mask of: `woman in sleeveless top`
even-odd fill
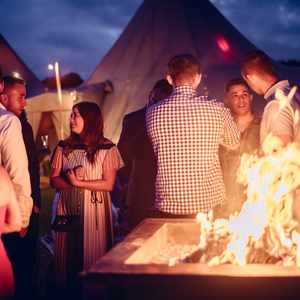
[[[14,290],[14,281],[12,268],[3,244],[1,240],[1,234],[9,233],[16,231],[20,231],[21,227],[21,216],[19,207],[17,202],[12,183],[9,177],[4,168],[0,166],[0,299],[8,299],[13,296]]]
[[[59,284],[73,286],[79,272],[92,266],[112,245],[113,239],[112,230],[111,202],[109,193],[113,188],[116,176],[117,170],[123,166],[123,162],[115,145],[103,136],[103,122],[100,109],[95,103],[81,102],[73,107],[70,122],[71,135],[66,140],[59,142],[52,159],[50,180],[53,186],[57,189],[56,198],[57,203],[56,210],[56,218],[58,219],[62,216],[76,216],[80,221],[78,227],[65,232],[56,230],[55,239],[55,278]]]

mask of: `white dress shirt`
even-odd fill
[[[22,227],[28,227],[30,216],[32,211],[33,201],[30,195],[31,195],[30,177],[28,169],[28,161],[25,147],[22,134],[21,124],[18,118],[12,113],[6,110],[6,109],[0,102],[0,160],[1,164],[7,171],[14,185],[15,190],[20,207],[22,218]]]

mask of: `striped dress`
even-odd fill
[[[100,191],[95,192],[85,189],[73,187],[67,190],[57,191],[56,197],[57,201],[56,212],[57,215],[80,215],[81,219],[81,227],[79,232],[56,232],[55,243],[55,278],[59,282],[73,281],[79,272],[90,267],[94,264],[97,259],[106,253],[113,244],[112,228],[111,201],[108,192]],[[64,172],[79,165],[83,166],[84,172],[84,180],[92,180],[101,179],[104,171],[113,169],[117,170],[123,166],[123,162],[116,146],[109,144],[99,145],[93,164],[89,162],[86,156],[86,151],[84,146],[80,145],[67,154],[63,151],[64,143],[60,142],[57,147],[52,160],[52,168],[59,168]]]

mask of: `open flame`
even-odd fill
[[[238,173],[238,181],[247,187],[247,200],[244,204],[239,214],[232,215],[228,220],[222,219],[213,220],[212,211],[208,214],[199,213],[197,219],[201,227],[199,247],[204,253],[201,258],[201,262],[206,263],[211,266],[228,263],[243,265],[251,263],[274,263],[286,266],[295,265],[300,266],[300,235],[297,230],[298,223],[294,218],[295,207],[300,204],[300,194],[298,190],[300,186],[300,147],[293,143],[284,148],[279,139],[270,135],[264,140],[263,150],[266,155],[262,157],[244,154],[241,160],[241,164]],[[216,256],[205,255],[214,240],[216,244],[221,239],[225,245]],[[282,108],[289,104],[297,89],[293,88],[287,97],[277,94]]]

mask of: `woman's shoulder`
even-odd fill
[[[116,146],[113,142],[106,138],[105,138],[97,145],[97,149],[98,149],[101,150],[99,149],[107,150],[112,148]]]
[[[60,140],[57,145],[58,147],[65,148],[66,147],[68,143],[67,140]]]
[[[99,142],[96,146],[94,146],[97,150],[101,150],[101,149],[105,150],[110,149],[116,146],[113,142],[106,138],[103,139],[103,140]],[[77,143],[79,144],[75,144],[70,147],[74,150],[86,150],[90,147],[85,144]],[[70,146],[69,140],[67,139],[65,140],[61,140],[59,141],[57,146],[63,149],[69,148]]]

